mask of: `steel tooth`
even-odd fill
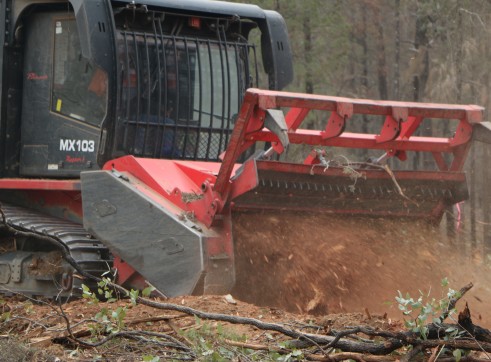
[[[285,181],[285,189],[288,189],[288,181]]]
[[[318,189],[317,184],[314,184],[314,188],[317,193]]]
[[[280,182],[278,179],[277,183],[276,187],[277,185],[277,188],[280,188]]]
[[[322,184],[322,191],[325,192],[326,190],[325,191],[325,186],[326,185]]]
[[[330,190],[332,193],[333,189],[332,185],[329,185]]]
[[[310,191],[310,183],[306,183],[307,189],[308,190]]]
[[[273,186],[273,182],[274,181],[270,180],[270,187],[273,188],[274,184]]]
[[[302,183],[299,183],[299,186],[300,190],[304,190],[303,189]]]
[[[266,185],[266,183],[264,179],[261,179],[262,186],[265,187]]]

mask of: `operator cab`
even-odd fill
[[[217,161],[226,147],[246,89],[258,86],[261,72],[259,50],[249,39],[252,29],[258,29],[261,34],[262,61],[270,89],[280,89],[290,82],[292,77],[291,54],[284,22],[279,14],[251,5],[196,1],[148,1],[137,4],[133,1],[41,1],[14,2],[12,9],[6,9],[5,17],[14,25],[11,32],[7,33],[3,52],[2,111],[0,122],[4,147],[2,159],[4,174],[46,177],[78,177],[81,171],[100,168],[107,160],[128,154],[143,157],[191,160]],[[18,71],[22,78],[8,74],[9,69]]]

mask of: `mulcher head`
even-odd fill
[[[248,91],[215,185],[215,190],[224,200],[223,204],[229,201],[235,210],[263,209],[351,214],[363,214],[385,216],[407,216],[439,221],[446,208],[467,198],[468,194],[465,174],[462,170],[470,145],[475,125],[481,124],[483,108],[472,105],[453,105],[363,100],[259,90],[252,89]],[[325,128],[321,130],[300,129],[300,125],[312,110],[330,111]],[[335,148],[378,150],[379,155],[362,162],[356,162],[343,155],[330,155]],[[243,152],[257,141],[267,142],[272,148],[249,159],[232,175],[232,167]],[[310,145],[312,149],[300,163],[280,161],[284,156],[279,157],[291,144]],[[361,116],[364,122],[373,122],[381,125],[377,134],[347,132],[351,122],[356,122]],[[435,122],[448,133],[447,137],[424,136],[421,128],[429,122]],[[408,170],[407,163],[416,164],[415,156],[425,154],[419,158],[425,160],[425,170]],[[429,170],[428,160],[433,160],[433,170]]]

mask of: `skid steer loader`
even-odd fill
[[[234,244],[232,214],[268,210],[418,218],[438,223],[446,208],[467,198],[466,178],[462,170],[476,127],[486,130],[481,106],[389,102],[281,92],[292,79],[292,56],[284,19],[277,13],[251,5],[199,0],[8,0],[0,3],[1,112],[0,117],[0,199],[1,207],[0,292],[40,296],[80,296],[82,280],[74,273],[73,264],[96,277],[114,269],[117,283],[136,289],[151,284],[167,296],[201,293],[226,293],[235,283]],[[385,165],[388,159],[406,160],[407,155],[421,152],[433,155],[434,170],[393,170]],[[330,160],[326,148],[368,149],[378,154],[375,161],[357,163]],[[422,123],[437,119],[450,124],[450,134],[437,137],[420,133]],[[380,130],[374,134],[349,132],[350,125],[362,116],[378,120]],[[321,130],[313,130],[300,127],[313,111],[330,114]],[[286,161],[281,155],[296,144],[304,151],[302,161]],[[266,74],[269,90],[258,89],[259,74]],[[260,48],[251,41],[253,32],[260,32]]]

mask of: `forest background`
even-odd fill
[[[295,78],[286,90],[346,97],[440,103],[477,104],[486,108],[485,120],[489,120],[491,105],[490,89],[491,49],[491,2],[484,0],[307,0],[303,1],[283,0],[248,0],[262,8],[276,10],[282,14],[288,26],[293,54]],[[455,210],[449,210],[444,222],[453,227],[458,224],[459,231],[450,241],[460,248],[460,252],[471,255],[479,262],[491,262],[491,169],[490,165],[491,145],[476,142],[472,148],[465,166],[471,198],[460,205],[461,212],[460,217]],[[431,154],[419,157],[413,156],[403,167],[421,169],[434,167]],[[453,131],[447,124],[429,122],[424,125],[425,133],[451,135]],[[355,131],[378,133],[381,124],[365,118],[355,126]],[[310,127],[320,127],[328,119],[321,115],[308,121]]]

